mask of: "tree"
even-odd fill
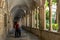
[[[46,10],[46,20],[49,20],[49,12],[50,11]]]
[[[52,0],[53,4],[57,3],[57,0]]]

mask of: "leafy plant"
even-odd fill
[[[58,30],[58,24],[52,24],[53,31],[54,30]]]
[[[54,30],[58,30],[58,24],[52,24],[53,31]],[[49,29],[49,24],[46,24],[46,28]]]
[[[49,20],[49,12],[50,11],[46,10],[46,20]]]

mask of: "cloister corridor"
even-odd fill
[[[0,40],[60,40],[60,0],[0,0]],[[18,23],[21,30],[21,37],[15,38],[15,32],[14,27],[16,21]]]

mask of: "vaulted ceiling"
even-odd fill
[[[25,12],[23,11],[29,10],[33,10],[36,6],[37,3],[38,5],[39,0],[6,0],[8,4],[8,9],[10,13],[11,11],[12,16],[13,14],[14,20],[17,20],[21,18],[21,16],[25,14]]]

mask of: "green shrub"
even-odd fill
[[[53,31],[54,30],[58,30],[58,24],[52,24]],[[49,24],[46,24],[46,28],[49,29]]]
[[[48,30],[49,28],[49,24],[47,22],[46,27]]]
[[[52,24],[53,31],[54,30],[58,30],[58,24]]]

